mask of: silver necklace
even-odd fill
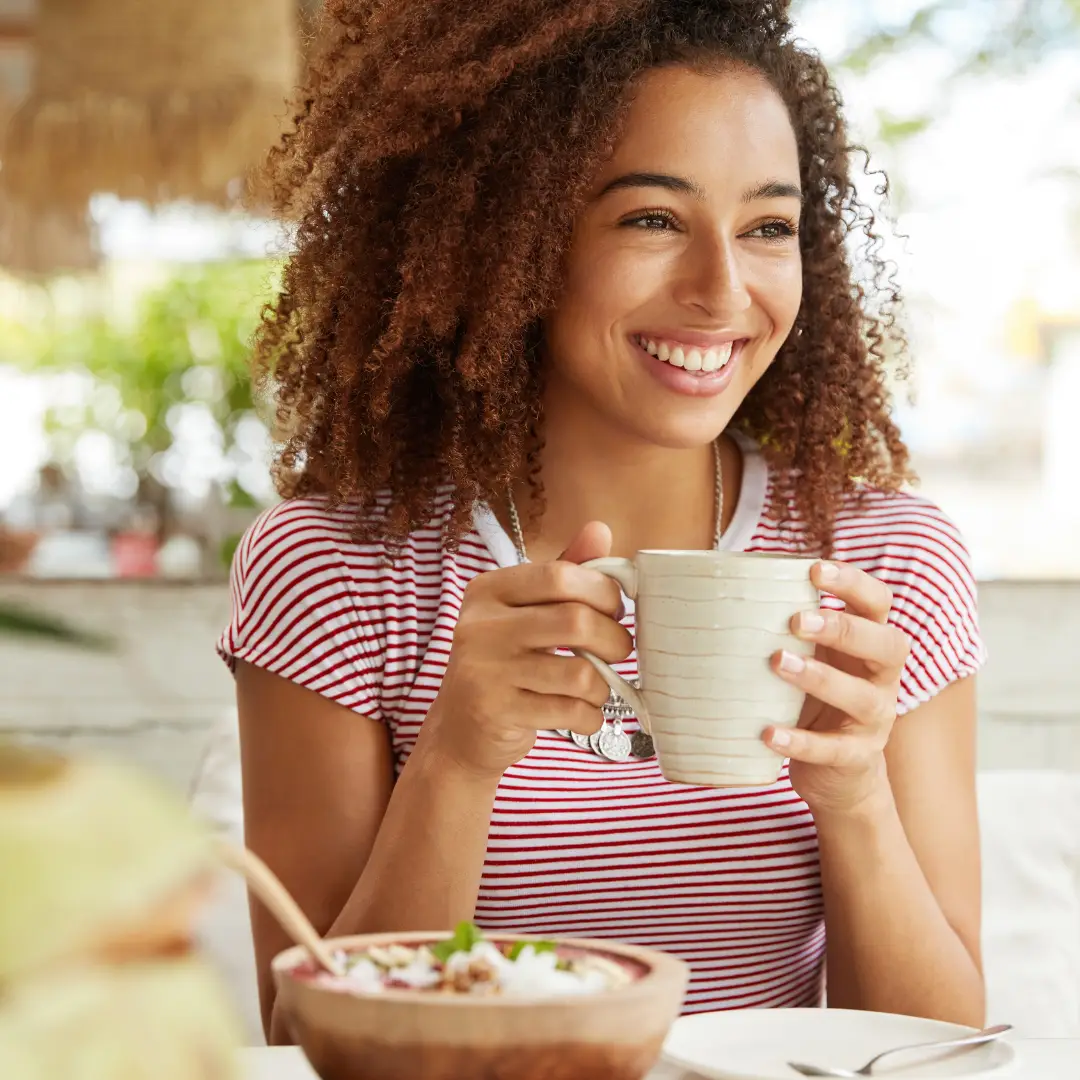
[[[589,737],[563,729],[556,729],[556,733],[572,741],[581,748],[590,750],[598,756],[614,762],[624,762],[632,757],[641,759],[653,757],[655,751],[651,737],[641,730],[630,736],[623,728],[624,721],[633,715],[633,710],[624,699],[611,691],[608,700],[602,707],[603,724],[599,730]],[[719,549],[722,537],[723,503],[724,499],[722,465],[719,444],[718,439],[713,443],[715,472],[715,505],[714,550]],[[508,489],[507,500],[514,545],[521,564],[528,561],[523,530],[512,491]]]

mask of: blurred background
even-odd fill
[[[136,763],[186,794],[197,813],[238,838],[242,828],[233,684],[213,645],[228,616],[227,570],[238,536],[274,495],[268,476],[269,437],[246,374],[249,337],[289,250],[288,231],[238,204],[244,177],[278,133],[310,46],[313,0],[0,0],[0,735],[71,751],[101,751]],[[842,90],[855,139],[869,148],[858,181],[877,215],[906,297],[914,375],[898,389],[897,410],[925,491],[958,520],[973,553],[991,662],[980,679],[980,804],[984,837],[988,976],[997,1013],[1036,1035],[1080,1032],[1080,480],[1080,0],[794,0],[800,35],[828,59]],[[205,936],[258,1038],[243,890],[216,907]]]
[[[305,11],[291,0],[191,6],[188,44],[156,31],[157,17],[132,20],[117,0],[0,0],[0,121],[13,118],[3,164],[8,186],[0,215],[0,519],[22,539],[18,570],[37,576],[221,576],[238,529],[273,496],[266,469],[269,444],[245,378],[246,343],[288,240],[273,224],[234,209],[243,174],[272,136],[302,61]],[[856,140],[872,150],[865,164],[865,191],[891,221],[887,246],[907,295],[915,370],[899,398],[900,417],[926,491],[960,521],[982,578],[1080,577],[1079,425],[1072,420],[1080,392],[1080,9],[1078,0],[802,0],[795,5],[801,34],[830,60],[843,91]],[[170,95],[188,90],[184,112],[170,108]],[[892,183],[882,200],[880,168]]]
[[[0,519],[8,529],[8,568],[39,577],[222,576],[238,531],[273,496],[266,469],[269,444],[245,379],[247,340],[289,239],[271,223],[236,209],[241,179],[283,120],[282,99],[300,72],[313,0],[190,4],[186,43],[163,31],[169,19],[120,0],[0,0],[0,122],[9,123],[0,218]],[[915,373],[897,399],[925,493],[941,502],[965,530],[980,578],[1068,578],[1080,576],[1080,484],[1074,463],[1080,455],[1080,275],[1080,1],[1070,0],[795,0],[800,33],[830,61],[843,91],[856,140],[870,148],[863,179],[866,194],[888,220],[886,248],[907,295]],[[887,170],[892,186],[883,200],[879,169]]]

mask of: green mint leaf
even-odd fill
[[[445,964],[453,954],[460,952],[469,952],[478,943],[483,940],[482,932],[472,922],[462,922],[457,927],[452,937],[431,946],[430,951],[439,962]]]
[[[455,938],[459,941],[461,950],[465,952],[471,951],[472,948],[483,940],[483,935],[479,928],[472,922],[463,922],[458,925],[455,934]]]
[[[553,952],[557,949],[555,943],[550,941],[540,940],[542,941],[519,941],[513,944],[508,955],[508,959],[512,961],[517,960],[527,946],[531,946],[536,954],[547,952]]]

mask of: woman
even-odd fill
[[[528,0],[473,6],[406,0],[387,5],[332,3],[343,34],[316,72],[296,129],[276,154],[277,197],[300,221],[281,297],[266,316],[257,347],[289,434],[277,474],[287,500],[258,519],[235,557],[233,618],[220,646],[237,670],[248,837],[326,934],[448,926],[470,917],[491,930],[608,937],[669,949],[693,966],[687,1010],[818,1004],[827,956],[829,1004],[981,1024],[979,869],[973,771],[974,673],[982,661],[970,565],[956,530],[933,504],[901,491],[908,457],[888,413],[884,358],[898,351],[897,295],[875,253],[872,219],[854,195],[838,98],[817,58],[790,43],[785,3],[765,0]],[[772,788],[718,790],[667,784],[652,757],[610,762],[557,733],[597,731],[608,690],[590,666],[553,649],[588,648],[633,678],[632,619],[612,582],[576,564],[646,548],[703,549],[821,553],[812,578],[827,593],[821,613],[792,627],[819,647],[812,663],[777,654],[772,670],[809,694],[799,730],[761,735],[790,765]],[[285,939],[258,909],[254,925],[265,1022],[277,1040],[268,962]],[[863,223],[867,271],[855,282],[848,238]]]

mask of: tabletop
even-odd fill
[[[1016,1060],[1008,1066],[992,1073],[994,1080],[1076,1080],[1080,1075],[1080,1039],[1011,1039],[1016,1051]],[[308,1066],[301,1052],[295,1048],[250,1048],[244,1051],[245,1080],[315,1080],[315,1075]],[[647,1080],[701,1080],[694,1075],[661,1063],[650,1073]]]

